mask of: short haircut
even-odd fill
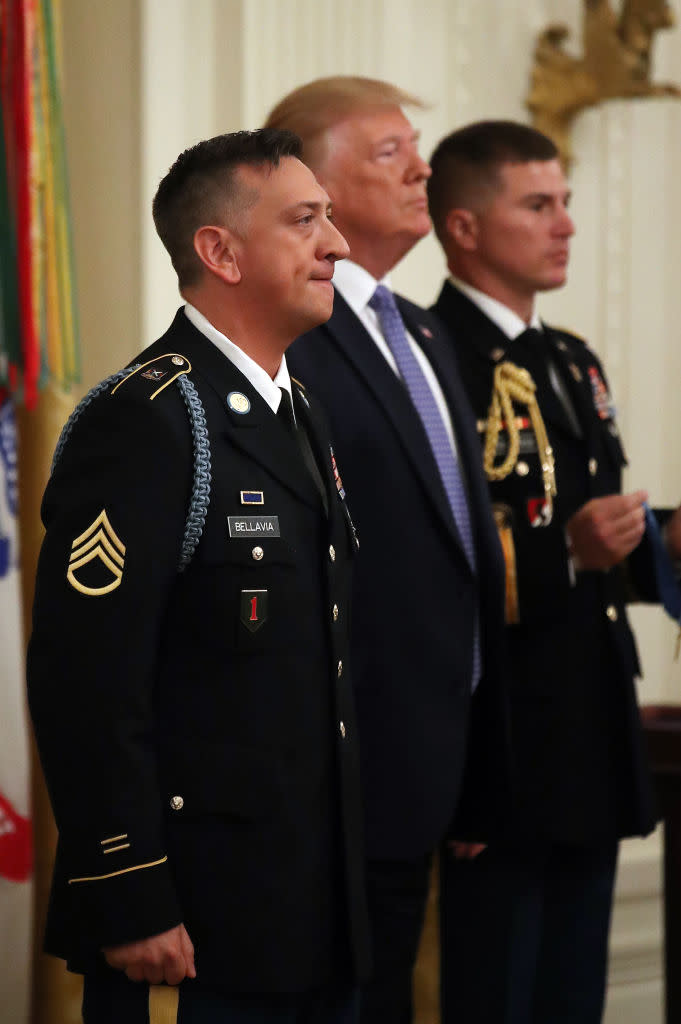
[[[301,140],[290,131],[261,129],[224,134],[202,141],[181,153],[160,183],[153,201],[152,210],[157,232],[169,254],[178,279],[180,289],[196,284],[203,267],[193,245],[194,235],[201,226],[215,224],[233,227],[243,213],[256,202],[258,194],[256,190],[246,188],[237,181],[235,172],[242,166],[277,168],[281,159],[287,157],[301,158]]]
[[[558,149],[550,138],[530,126],[513,121],[490,120],[472,123],[451,133],[438,144],[431,158],[432,174],[427,183],[430,213],[437,236],[444,245],[447,216],[450,210],[457,208],[472,208],[487,194],[498,190],[500,183],[499,171],[502,165],[552,160],[558,157]]]
[[[400,88],[384,81],[358,76],[333,76],[314,80],[296,89],[283,98],[270,112],[265,123],[266,128],[287,129],[294,132],[301,138],[303,146],[302,159],[312,168],[319,167],[325,155],[325,134],[336,124],[355,114],[387,108],[409,106],[423,109],[427,106],[422,100]]]

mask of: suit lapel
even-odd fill
[[[497,535],[491,516],[482,512],[489,509],[488,485],[483,471],[480,445],[473,411],[463,385],[451,341],[443,335],[438,324],[419,315],[414,316],[413,309],[400,303],[401,312],[410,331],[426,354],[437,376],[447,402],[456,439],[458,455],[462,465],[468,490],[470,516],[476,538],[477,554],[497,549]]]
[[[468,564],[427,435],[405,387],[391,368],[362,324],[340,294],[336,290],[333,315],[326,326],[339,347],[376,398],[377,405],[391,423],[416,474],[430,497],[440,519],[455,540],[464,560]]]
[[[191,379],[198,377],[217,394],[222,411],[220,421],[216,423],[217,437],[211,436],[211,444],[218,444],[218,438],[223,438],[241,449],[305,502],[314,506],[320,505],[320,495],[304,463],[296,442],[263,399],[246,378],[219,349],[188,321],[181,309],[168,332],[152,348],[164,351],[177,351],[186,357],[192,365]],[[227,400],[231,393],[246,395],[249,407],[246,412],[241,413],[230,407]]]

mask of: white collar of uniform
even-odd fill
[[[543,326],[535,310],[528,325],[516,313],[504,304],[451,274],[450,281],[480,309],[485,315],[495,323],[510,340],[514,339],[530,326],[543,332]]]
[[[282,397],[280,388],[285,388],[291,395],[291,381],[284,355],[274,379],[257,363],[240,348],[214,327],[198,309],[186,302],[184,309],[186,316],[195,327],[224,354],[248,380],[253,387],[276,414]]]
[[[357,316],[361,317],[374,293],[376,288],[379,283],[392,290],[389,275],[384,276],[379,282],[364,268],[347,258],[335,264],[333,280],[333,284]]]

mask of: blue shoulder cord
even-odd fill
[[[193,444],[193,487],[186,519],[177,572],[181,572],[188,566],[199,543],[205,524],[211,489],[211,462],[210,445],[204,409],[194,383],[183,373],[176,380],[189,415]],[[113,385],[137,370],[141,364],[136,364],[113,374],[93,387],[74,409],[62,430],[56,446],[51,468],[52,473],[80,416],[91,403]]]

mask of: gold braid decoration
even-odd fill
[[[551,521],[553,509],[553,499],[557,493],[555,477],[555,462],[542,416],[536,398],[536,385],[528,371],[506,360],[495,367],[492,397],[488,413],[483,459],[485,472],[489,481],[502,480],[511,473],[517,462],[520,445],[520,432],[514,415],[513,400],[526,405],[536,440],[540,458],[547,510],[546,523]],[[506,421],[509,441],[506,457],[500,465],[495,466],[494,462],[502,421]]]

